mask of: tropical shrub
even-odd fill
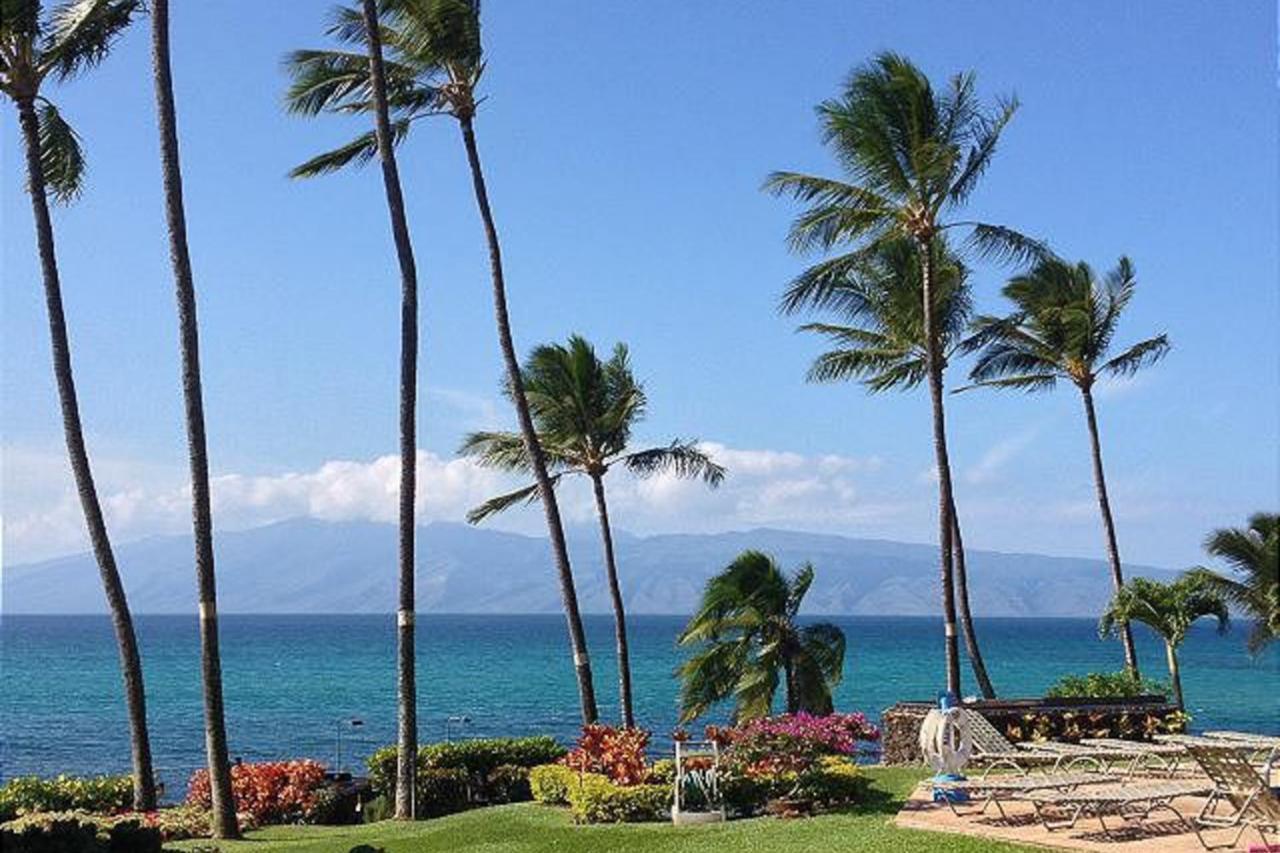
[[[162,841],[159,830],[142,824],[137,818],[93,815],[80,811],[63,812],[37,812],[28,814],[0,825],[0,848],[7,853],[147,853],[161,853]]]
[[[34,776],[15,777],[0,787],[0,823],[22,815],[37,812],[61,812],[80,811],[101,814],[115,814],[132,808],[132,779],[128,775],[112,776],[78,777],[61,775],[54,778],[44,779]]]
[[[554,762],[565,755],[566,749],[548,735],[522,738],[494,738],[421,745],[417,758],[418,775],[431,768],[463,770],[467,773],[471,800],[493,799],[495,792],[488,790],[488,779],[496,768],[506,766],[529,768]],[[395,785],[397,751],[393,745],[375,751],[367,761],[370,788],[377,795],[392,796]]]
[[[676,772],[675,760],[664,758],[654,762],[649,768],[645,780],[646,784],[659,784],[674,785]]]
[[[458,768],[426,768],[418,772],[416,779],[416,802],[417,814],[421,817],[436,817],[465,810],[470,802],[469,791],[469,777],[466,771]]]
[[[669,786],[644,784],[621,785],[595,774],[585,774],[569,788],[569,806],[574,820],[580,823],[610,823],[655,821],[669,818],[672,799],[672,790]]]
[[[532,797],[536,802],[548,805],[568,805],[570,790],[580,784],[580,779],[585,775],[562,764],[551,764],[531,768],[529,778]]]
[[[799,796],[825,806],[832,807],[857,802],[865,793],[868,783],[867,778],[853,761],[839,756],[824,756],[806,773],[800,776],[798,790]]]
[[[500,765],[489,772],[485,780],[485,790],[489,803],[508,803],[529,801],[532,797],[530,783],[530,768],[513,765]]]
[[[1167,685],[1154,680],[1142,678],[1127,670],[1116,672],[1092,672],[1081,675],[1069,674],[1058,679],[1046,692],[1046,698],[1131,698],[1149,695],[1167,695]]]
[[[303,822],[314,822],[318,793],[325,784],[325,772],[323,766],[312,760],[236,764],[231,768],[232,790],[237,812],[248,813],[258,825]],[[206,769],[196,770],[189,781],[187,804],[206,809],[212,807],[208,773]]]
[[[129,816],[139,820],[146,826],[159,831],[162,841],[167,842],[195,838],[209,838],[212,833],[211,813],[209,809],[191,805],[180,805],[140,814],[135,813]],[[242,812],[237,815],[237,822],[240,828],[245,831],[257,828],[257,824],[252,815]]]
[[[620,786],[637,785],[643,783],[647,775],[645,751],[650,739],[650,732],[635,728],[617,728],[599,724],[584,726],[575,748],[560,760],[564,765],[580,772],[601,774]]]

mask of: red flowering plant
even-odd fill
[[[247,813],[260,825],[276,823],[304,822],[310,818],[317,804],[317,794],[324,787],[325,773],[323,765],[311,760],[235,764],[231,769],[232,790],[237,812]],[[193,774],[188,785],[187,804],[207,809],[211,807],[211,795],[208,772],[202,768]]]
[[[560,760],[561,764],[583,773],[597,773],[605,776],[618,785],[635,785],[644,782],[648,774],[644,752],[651,738],[648,731],[636,728],[616,728],[606,725],[594,724],[584,726],[576,746]]]
[[[708,729],[708,739],[718,741],[726,751],[726,759],[729,766],[746,777],[757,779],[794,779],[814,770],[825,756],[856,756],[859,742],[879,741],[881,732],[860,713],[817,716],[802,712],[772,717],[755,719],[731,728]]]

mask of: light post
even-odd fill
[[[335,721],[336,733],[336,750],[334,772],[336,776],[342,772],[342,739],[344,728],[349,725],[353,730],[363,726],[363,721],[357,718],[340,718]]]

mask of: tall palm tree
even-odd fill
[[[787,712],[832,713],[832,689],[841,682],[846,643],[842,630],[831,623],[798,624],[798,611],[814,579],[813,565],[806,563],[788,577],[770,556],[748,549],[708,582],[700,606],[678,639],[680,645],[694,648],[692,656],[678,669],[682,681],[680,722],[687,722],[706,712],[714,703],[733,698],[735,723],[769,715],[781,679]]]
[[[1112,636],[1135,621],[1146,624],[1164,639],[1174,701],[1180,710],[1185,708],[1177,652],[1191,626],[1201,618],[1212,617],[1217,620],[1219,633],[1225,632],[1229,624],[1229,612],[1225,599],[1198,575],[1188,573],[1171,582],[1165,583],[1141,577],[1128,580],[1113,598],[1100,620],[1099,631],[1105,636]]]
[[[1280,636],[1280,515],[1273,513],[1255,513],[1249,517],[1247,528],[1224,528],[1216,530],[1206,539],[1204,548],[1210,555],[1226,562],[1237,577],[1232,579],[1204,566],[1191,571],[1205,584],[1250,618],[1253,624],[1247,643],[1250,653],[1256,655]]]
[[[1124,256],[1102,282],[1086,263],[1070,264],[1058,258],[1042,259],[1033,269],[1010,280],[1002,292],[1015,306],[1014,314],[1001,318],[985,316],[977,318],[966,349],[982,349],[970,374],[974,385],[1030,391],[1051,390],[1060,379],[1072,382],[1081,392],[1090,440],[1093,473],[1114,589],[1117,595],[1124,583],[1116,533],[1105,477],[1093,391],[1100,377],[1127,377],[1163,358],[1170,346],[1164,333],[1140,342],[1111,357],[1110,350],[1120,318],[1135,293],[1137,283],[1132,263]],[[1123,623],[1118,630],[1123,642],[1126,668],[1137,677],[1139,669],[1131,631]]]
[[[78,136],[41,89],[48,80],[67,81],[103,61],[117,37],[129,24],[141,6],[137,0],[77,0],[58,4],[46,15],[39,0],[0,0],[0,92],[15,105],[21,130],[50,330],[53,367],[71,468],[113,624],[118,650],[130,730],[134,809],[147,812],[157,806],[147,722],[143,674],[131,615],[111,544],[85,444],[75,384],[48,198],[63,202],[73,201],[81,191],[85,163]]]
[[[179,320],[183,391],[192,487],[195,567],[198,588],[206,752],[212,799],[212,833],[215,838],[235,838],[239,836],[234,798],[232,793],[225,722],[216,603],[216,584],[210,500],[210,487],[199,353],[199,333],[196,296],[188,245],[171,68],[168,0],[151,0],[153,60],[165,209],[171,262],[173,267]]]
[[[536,347],[522,368],[522,378],[538,438],[545,455],[553,484],[579,474],[591,481],[603,546],[605,568],[614,612],[621,713],[624,727],[635,727],[624,601],[619,581],[604,478],[615,467],[622,467],[640,477],[669,472],[681,477],[699,477],[713,487],[721,482],[725,471],[692,441],[674,440],[668,444],[634,451],[630,446],[633,428],[644,416],[648,401],[642,386],[632,374],[627,347],[618,343],[608,361],[602,361],[588,341],[574,334],[566,345],[550,344]],[[522,435],[508,432],[475,432],[466,438],[460,451],[488,467],[528,473],[531,465]],[[468,521],[475,523],[518,504],[537,500],[539,495],[536,483],[488,500],[468,514]]]
[[[372,113],[374,129],[362,136],[363,160],[379,159],[401,279],[400,415],[399,580],[397,619],[398,703],[395,817],[412,820],[416,815],[417,706],[416,701],[415,602],[416,397],[417,393],[418,307],[416,264],[407,221],[394,143],[401,132],[391,118],[393,100],[399,97],[398,68],[383,56],[383,37],[386,32],[375,0],[362,0],[359,12],[338,6],[329,33],[341,41],[363,47],[365,53],[319,50],[297,51],[287,59],[294,81],[286,97],[289,110],[311,116],[323,111]],[[342,83],[325,76],[337,64],[347,75]],[[326,94],[317,96],[317,74],[331,85]],[[291,173],[296,177],[308,177],[325,171],[300,168]]]
[[[499,344],[520,430],[545,515],[565,613],[584,723],[594,723],[598,715],[588,652],[561,517],[545,454],[539,443],[523,385],[511,329],[500,243],[475,138],[474,121],[478,102],[476,91],[485,66],[481,44],[478,0],[382,0],[385,12],[382,36],[394,57],[385,66],[393,143],[404,140],[417,118],[448,113],[458,121],[489,253],[492,293]],[[293,54],[288,60],[295,79],[289,95],[291,107],[300,111],[362,112],[370,109],[368,74],[343,51],[307,51]],[[338,148],[315,157],[293,171],[298,176],[319,174],[368,161],[373,155],[372,138],[367,133]],[[363,25],[340,8],[332,33],[346,41],[361,38]]]
[[[906,238],[915,246],[921,264],[921,319],[925,343],[925,367],[933,413],[934,452],[939,486],[938,526],[947,690],[959,695],[960,684],[953,577],[952,478],[947,446],[942,384],[941,329],[934,310],[937,279],[932,245],[948,230],[966,233],[964,247],[986,258],[1017,259],[1046,254],[1045,246],[1003,226],[951,218],[963,207],[992,160],[1001,133],[1016,111],[1017,101],[1003,98],[992,110],[984,108],[977,97],[972,73],[954,75],[944,90],[936,92],[923,72],[903,56],[884,52],[853,72],[841,96],[818,105],[823,135],[848,177],[844,180],[793,172],[774,172],[765,183],[766,191],[789,195],[807,205],[791,226],[789,241],[795,252],[842,250],[803,272],[798,282],[836,281],[877,255],[885,243]]]
[[[921,268],[915,246],[906,238],[884,244],[879,254],[846,271],[839,279],[801,276],[785,291],[780,309],[789,315],[805,309],[835,312],[841,323],[814,322],[801,325],[801,330],[817,333],[834,347],[816,358],[807,376],[811,382],[859,381],[871,392],[914,389],[928,376],[928,358],[922,324]],[[962,341],[972,309],[968,271],[962,262],[949,252],[944,238],[938,238],[932,246],[935,281],[933,313],[939,327],[939,355],[942,373]],[[958,515],[953,501],[950,507],[955,581],[960,626],[976,681],[985,699],[996,697],[973,626],[968,592],[966,560]]]

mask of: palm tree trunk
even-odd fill
[[[1174,695],[1175,704],[1180,711],[1185,710],[1184,700],[1180,676],[1180,668],[1176,650],[1173,644],[1166,641],[1166,653],[1171,682],[1171,688]]]
[[[393,236],[402,280],[400,391],[399,589],[397,620],[398,665],[398,716],[395,815],[398,820],[416,818],[416,775],[417,741],[415,634],[415,574],[416,404],[418,334],[417,280],[416,265],[409,233],[390,123],[378,17],[375,0],[363,0],[362,7],[368,42],[371,85],[375,111],[375,130]]]
[[[40,163],[38,119],[32,98],[20,98],[17,103],[24,141],[29,190],[31,197],[50,328],[52,358],[70,464],[111,616],[117,643],[131,736],[131,756],[133,776],[133,803],[136,811],[150,811],[156,809],[156,796],[147,723],[143,674],[130,611],[107,531],[84,440],[73,373],[51,222],[43,173]]]
[[[1110,506],[1104,472],[1096,414],[1091,390],[1088,385],[1082,385],[1081,389],[1090,437],[1093,472],[1096,492],[1103,523],[1107,551],[1113,582],[1114,591],[1118,593],[1123,586],[1124,581],[1118,548],[1114,522]],[[1130,624],[1126,621],[1122,624],[1120,632],[1124,650],[1126,668],[1135,678],[1139,677],[1139,668]]]
[[[788,714],[796,714],[799,710],[799,693],[793,661],[789,653],[784,658],[784,671],[786,695],[786,710]]]
[[[953,501],[951,505],[952,537],[954,559],[956,594],[959,607],[959,621],[971,667],[983,698],[988,699],[996,699],[996,694],[985,665],[980,649],[971,614],[967,581],[967,572],[965,551],[957,512]]]
[[[618,578],[614,547],[607,507],[603,478],[600,474],[591,476],[602,538],[606,571],[615,618],[615,634],[619,676],[620,705],[623,727],[635,728],[629,658],[626,618],[623,599]]]
[[[952,519],[953,492],[946,437],[941,359],[935,325],[933,298],[933,274],[931,241],[924,241],[919,246],[922,274],[923,321],[930,396],[932,407],[933,433],[935,459],[939,480],[939,514],[940,576],[942,591],[944,623],[944,655],[946,671],[947,691],[959,698],[961,689],[956,623],[955,591],[953,584]]]
[[[547,523],[554,557],[558,573],[580,696],[581,712],[584,724],[594,724],[598,717],[590,664],[574,581],[556,495],[548,473],[543,451],[537,436],[526,397],[510,326],[499,240],[492,214],[470,115],[461,113],[458,117],[472,177],[475,195],[487,239],[491,270],[494,306],[500,346],[507,374],[509,387]]]
[[[239,836],[231,784],[225,726],[216,603],[216,589],[207,452],[199,354],[197,306],[188,247],[170,58],[168,0],[155,0],[152,4],[154,74],[166,216],[179,316],[183,390],[192,486],[195,565],[198,587],[205,721],[205,743],[212,798],[212,833],[215,838],[235,838]]]

